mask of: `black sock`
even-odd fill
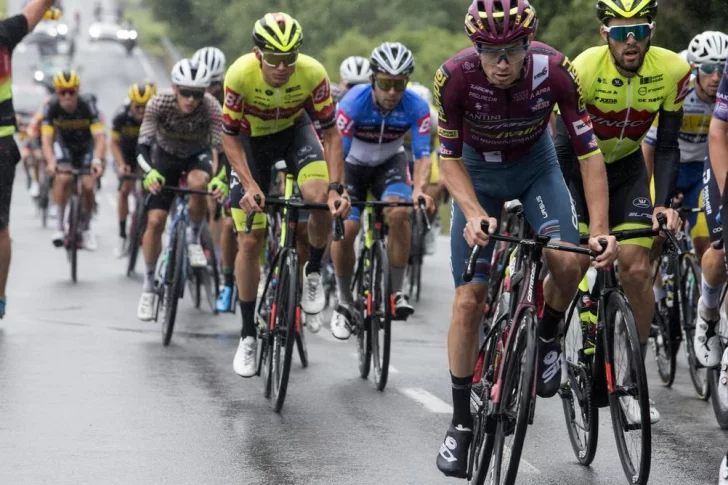
[[[256,301],[248,302],[239,301],[239,305],[241,310],[242,322],[241,338],[252,337],[256,337],[257,333],[255,323],[255,307]]]
[[[224,268],[223,270],[224,286],[233,288],[232,287],[234,286],[234,281],[235,277],[233,269],[226,269]]]
[[[559,325],[565,314],[563,311],[560,312],[553,309],[547,304],[545,304],[543,315],[539,323],[538,332],[539,337],[548,340],[557,336],[559,329]]]
[[[122,220],[124,221],[119,221],[119,233],[120,237],[126,239],[127,235],[126,230],[126,220]]]
[[[461,425],[467,428],[472,428],[472,417],[470,411],[470,400],[471,388],[473,376],[461,377],[456,377],[451,374],[453,405],[453,413],[452,424],[455,426]]]
[[[316,272],[320,272],[320,268],[322,259],[325,251],[325,246],[321,248],[316,248],[312,246],[309,246],[309,260],[306,269],[306,275]]]

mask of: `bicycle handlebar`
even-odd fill
[[[497,234],[490,234],[489,238],[494,240],[513,243],[524,246],[529,246],[587,255],[593,258],[601,253],[587,248],[549,243],[551,236],[535,235],[533,239],[526,239],[510,236],[505,236]],[[463,281],[470,282],[475,274],[477,260],[483,247],[476,244],[471,250],[466,267],[465,271],[462,276]],[[481,229],[487,234],[489,226],[487,221],[481,221]],[[603,249],[606,249],[606,241],[601,241]]]
[[[199,190],[179,187],[169,186],[162,186],[162,191],[166,191],[178,193],[182,194],[197,195],[210,196],[214,194],[206,190]]]
[[[308,202],[297,199],[274,198],[270,198],[265,200],[265,204],[274,207],[293,207],[304,210],[329,210],[328,203],[312,202]],[[334,231],[333,240],[338,241],[343,240],[344,236],[344,227],[342,217],[337,217],[334,221]],[[244,233],[251,233],[254,220],[254,212],[247,215]],[[261,201],[259,196],[255,196],[256,203],[260,205]],[[338,209],[340,205],[340,201],[336,201],[334,206]]]

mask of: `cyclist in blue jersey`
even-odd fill
[[[371,83],[355,85],[340,101],[337,113],[337,124],[344,140],[345,180],[347,190],[353,200],[365,200],[369,190],[378,200],[407,201],[425,196],[428,210],[434,210],[434,201],[424,193],[430,174],[430,109],[426,101],[406,87],[415,64],[412,53],[402,44],[386,42],[373,50],[370,61],[372,73]],[[332,253],[337,282],[338,304],[334,311],[331,325],[332,335],[343,340],[348,339],[351,333],[350,323],[354,313],[351,285],[355,261],[354,242],[359,231],[361,211],[354,207],[345,225],[345,240],[332,244]],[[409,212],[405,207],[386,209],[384,213],[390,228],[388,249],[391,272],[391,286],[395,301],[395,320],[404,320],[415,311],[402,291],[405,270],[409,256],[410,236]],[[407,165],[407,158],[403,144],[404,135],[412,130],[411,142],[415,160],[414,186]]]

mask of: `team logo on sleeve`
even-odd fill
[[[678,82],[677,91],[677,95],[675,99],[675,103],[683,102],[687,95],[689,91],[690,83],[690,71]]]
[[[237,112],[242,112],[242,101],[243,97],[238,93],[232,89],[227,85],[225,89],[225,94],[224,105],[232,111]]]
[[[339,111],[336,120],[337,126],[342,134],[343,135],[349,137],[352,135],[352,131],[354,126],[354,122],[344,111]]]
[[[444,92],[444,88],[447,82],[450,78],[450,73],[444,65],[436,71],[434,80],[433,91],[434,100],[437,107],[439,120],[445,123],[448,121],[442,105],[442,99]]]
[[[429,113],[424,116],[417,122],[418,132],[419,135],[426,135],[430,133],[431,125],[431,117]]]
[[[330,86],[328,81],[325,77],[320,84],[314,89],[313,94],[313,101],[316,103],[321,103],[325,101],[330,97]]]
[[[592,130],[592,126],[590,118],[588,115],[585,115],[576,121],[572,122],[572,124],[574,131],[577,136],[581,135],[591,130]]]

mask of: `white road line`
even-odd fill
[[[399,370],[394,367],[390,364],[389,367],[389,373],[392,374],[399,374],[400,372]],[[357,360],[358,360],[359,356],[358,353],[350,353],[350,356]]]
[[[155,81],[154,76],[154,72],[150,63],[146,55],[140,47],[136,49],[142,67],[148,80]]]
[[[425,407],[428,410],[434,413],[443,414],[451,414],[453,410],[452,406],[448,404],[429,392],[421,388],[404,388],[399,391]]]

